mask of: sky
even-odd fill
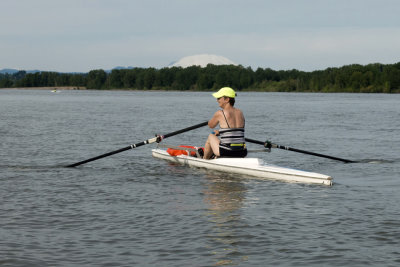
[[[377,63],[390,64],[400,62],[400,0],[132,0],[0,0],[0,69],[11,68],[22,70],[35,70],[66,72],[86,72],[96,69],[108,70],[117,66],[148,67],[162,68],[183,57],[200,54],[212,54],[226,57],[237,64],[254,69],[261,68],[270,68],[276,70],[298,69],[304,71],[312,71],[352,64],[363,64]]]

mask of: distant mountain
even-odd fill
[[[198,66],[205,67],[209,64],[218,65],[237,65],[237,64],[223,56],[208,54],[199,54],[201,55],[196,55],[184,57],[177,61],[171,62],[167,67],[182,67],[184,68],[195,65]],[[14,74],[22,70],[7,68],[0,70],[0,74]],[[126,66],[117,66],[113,68],[105,71],[105,72],[109,73],[113,70],[122,70],[135,69],[135,67],[130,66],[124,67]],[[23,70],[27,73],[48,72],[48,70]],[[59,72],[57,73],[79,74],[83,74],[83,72]],[[53,72],[58,72],[56,71],[50,71]]]
[[[105,70],[106,73],[110,73],[114,70],[126,70],[133,69],[136,67],[128,66],[129,67],[121,66],[117,66],[109,70]]]
[[[23,70],[12,69],[7,68],[0,70],[0,74],[14,74]],[[118,70],[130,69],[134,69],[135,67],[130,66],[126,67],[122,66],[118,66],[108,70],[104,70],[108,73],[115,69]],[[26,70],[26,73],[31,73],[44,72],[43,70]],[[83,72],[58,72],[59,73],[77,74],[83,74]],[[56,72],[58,71],[50,71],[52,72]]]
[[[1,71],[0,69],[0,74],[14,74],[20,71],[21,70],[13,69],[2,69]],[[42,72],[39,70],[30,70],[26,71],[26,73],[31,73]]]
[[[184,57],[177,61],[170,64],[168,67],[181,67],[185,68],[191,66],[198,66],[205,67],[209,64],[220,65],[237,65],[237,64],[230,60],[222,56],[209,54],[199,54],[201,55],[196,55]]]
[[[135,67],[130,66],[126,67],[122,66],[117,66],[115,67],[111,70],[116,69],[118,70],[123,69],[134,69]]]

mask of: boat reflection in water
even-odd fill
[[[239,251],[240,243],[249,238],[240,230],[248,227],[242,217],[241,213],[247,190],[246,185],[233,175],[215,174],[209,172],[205,175],[206,181],[203,192],[204,194],[204,201],[208,207],[207,219],[212,223],[212,231],[209,235],[211,245],[210,248],[210,253],[214,255],[217,261],[215,265],[225,265],[238,264],[248,259],[244,251]]]

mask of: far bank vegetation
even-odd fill
[[[329,93],[338,92],[365,93],[400,93],[400,63],[390,64],[348,65],[338,68],[329,68],[322,70],[308,72],[296,70],[273,70],[269,68],[259,68],[255,71],[249,67],[226,65],[217,66],[211,64],[204,68],[193,66],[185,68],[177,67],[157,69],[151,68],[115,69],[107,72],[101,69],[91,71],[87,73],[70,73],[44,72],[28,73],[24,71],[20,71],[14,74],[0,74],[0,88],[43,87],[60,87],[65,86],[92,89],[176,90],[208,91],[218,89],[224,86],[229,86],[240,91],[292,92],[325,92]]]

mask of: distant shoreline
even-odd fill
[[[17,89],[24,90],[61,90],[87,90],[86,87],[68,86],[51,86],[49,87],[20,87],[4,88],[0,88],[1,89],[9,89],[13,90]]]
[[[18,87],[0,88],[0,90],[42,90],[53,91],[72,90],[76,90],[83,91],[81,90],[97,91],[95,90],[104,91],[130,91],[153,92],[160,91],[171,92],[213,92],[212,88],[211,90],[187,90],[165,89],[161,88],[153,89],[144,89],[128,88],[108,89],[110,88],[104,89],[88,89],[83,86],[50,86],[48,87]],[[313,91],[291,91],[293,92],[271,90],[259,89],[245,89],[238,92],[253,92],[276,93],[317,93],[330,94],[341,93],[364,94],[388,94],[383,92],[341,92]],[[396,91],[390,94],[400,94]]]

